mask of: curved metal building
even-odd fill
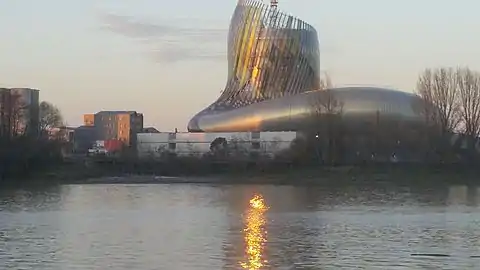
[[[219,98],[212,104],[194,116],[188,124],[188,132],[239,132],[262,131],[294,131],[304,128],[312,114],[312,101],[323,97],[325,91],[320,91],[320,62],[318,36],[314,27],[299,19],[284,13],[258,0],[239,0],[231,21],[228,38],[228,78],[225,88]],[[333,89],[328,93],[334,93],[337,98],[342,100],[344,115],[364,115],[381,111],[388,115],[403,116],[409,119],[420,119],[411,104],[417,96],[397,91],[377,88],[356,88]]]

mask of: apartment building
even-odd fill
[[[126,145],[134,145],[136,142],[136,134],[142,132],[143,128],[143,114],[133,111],[101,111],[94,114],[84,114],[84,126],[94,127],[97,140],[120,140]]]
[[[39,90],[28,88],[0,88],[0,134],[21,135],[29,135],[34,136],[38,135],[40,118],[39,113]]]

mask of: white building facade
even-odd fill
[[[140,158],[159,158],[166,153],[171,153],[180,156],[196,156],[200,157],[212,152],[212,142],[216,141],[231,152],[241,152],[245,154],[256,153],[266,156],[272,157],[281,152],[290,149],[291,144],[297,137],[297,132],[256,132],[222,133],[175,133],[162,132],[158,133],[143,133],[137,134],[137,153]]]

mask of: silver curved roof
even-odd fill
[[[331,90],[338,99],[344,101],[343,113],[347,114],[352,113],[356,114],[366,112],[364,113],[378,112],[382,113],[403,115],[405,117],[419,117],[418,107],[420,99],[417,95],[393,89],[374,87],[359,87],[349,87],[333,88]]]
[[[300,130],[311,123],[312,114],[317,100],[325,100],[326,94],[341,103],[341,112],[346,119],[366,119],[378,114],[389,121],[423,122],[423,118],[420,114],[418,108],[420,98],[414,94],[390,89],[370,87],[343,87],[326,90],[312,91],[261,102],[235,109],[213,110],[205,110],[196,115],[189,123],[188,130],[194,132],[224,132],[257,131],[289,131]]]

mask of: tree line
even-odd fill
[[[467,67],[451,68],[445,68],[426,69],[419,77],[416,91],[424,102],[424,115],[429,124],[436,126],[441,135],[453,132],[460,132],[472,138],[478,138],[480,131],[480,73],[472,70]]]
[[[9,183],[20,177],[26,176],[36,171],[46,169],[60,160],[60,155],[63,142],[61,141],[60,137],[52,137],[50,130],[57,127],[62,127],[64,123],[62,115],[58,107],[46,101],[42,101],[37,107],[24,103],[19,95],[15,94],[9,94],[7,98],[3,98],[0,104],[0,184],[5,183]]]
[[[364,159],[374,159],[376,154],[391,155],[387,158],[395,158],[396,153],[401,151],[415,153],[418,161],[451,161],[459,157],[458,149],[453,148],[451,140],[454,134],[461,135],[468,144],[462,154],[469,160],[475,160],[479,158],[475,148],[480,132],[480,73],[467,67],[458,67],[454,68],[440,67],[426,69],[419,74],[415,91],[418,98],[411,106],[424,120],[421,126],[404,126],[400,123],[391,123],[382,120],[381,112],[371,118],[369,123],[365,123],[350,130],[343,123],[343,101],[332,90],[332,83],[327,73],[321,81],[321,93],[311,100],[311,110],[313,123],[308,131],[310,142],[317,145],[311,149],[321,149],[322,158],[329,163],[335,163],[342,159],[346,150],[368,153]]]

